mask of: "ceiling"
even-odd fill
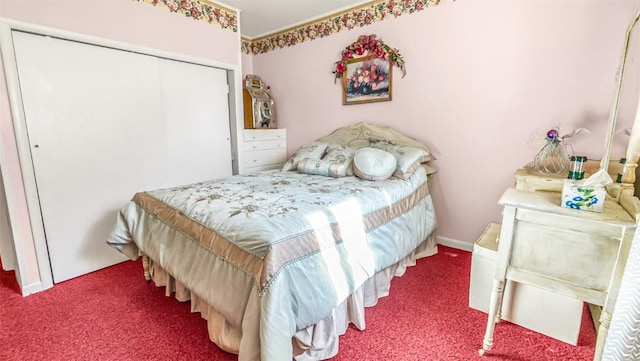
[[[232,7],[240,10],[240,31],[242,36],[252,39],[273,33],[312,20],[344,10],[362,4],[372,1],[369,0],[252,0],[215,0],[213,1],[222,5],[226,4]]]

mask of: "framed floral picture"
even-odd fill
[[[392,68],[388,60],[374,56],[367,56],[348,60],[346,64],[346,69],[342,75],[343,89],[343,104],[346,105],[385,101],[390,101],[392,98]]]

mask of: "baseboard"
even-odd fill
[[[438,236],[437,239],[438,244],[441,244],[448,247],[454,248],[465,251],[472,252],[473,248],[473,243],[458,240],[445,237]]]
[[[23,287],[22,288],[22,296],[25,297],[35,293],[40,292],[44,290],[41,282],[35,282],[37,283],[32,283]]]

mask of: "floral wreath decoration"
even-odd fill
[[[347,46],[342,52],[342,59],[336,62],[334,71],[335,77],[334,81],[341,78],[346,70],[348,60],[365,55],[368,56],[374,56],[378,58],[382,58],[387,61],[393,66],[399,67],[402,73],[403,78],[406,74],[405,62],[400,54],[399,50],[392,48],[379,39],[378,40],[376,34],[362,35],[353,43]]]

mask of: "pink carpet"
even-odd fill
[[[212,360],[237,360],[236,356],[219,350],[208,338],[206,323],[198,314],[191,314],[188,303],[180,303],[173,298],[164,296],[164,290],[144,281],[141,262],[124,263],[59,284],[52,289],[23,298],[20,294],[12,272],[0,272],[0,360],[66,360]],[[594,351],[595,333],[590,317],[585,309],[578,346],[573,346],[503,321],[496,326],[493,351],[482,358],[476,352],[481,345],[487,318],[486,314],[468,308],[469,273],[471,261],[471,253],[440,246],[438,255],[421,260],[402,277],[393,280],[390,296],[382,299],[366,313],[367,328],[363,332],[352,327],[341,337],[339,353],[332,361],[365,361],[508,360],[512,361],[577,360],[592,360]]]

